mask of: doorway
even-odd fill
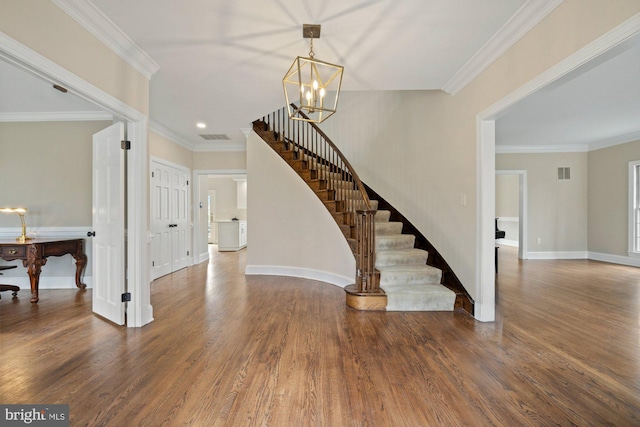
[[[138,111],[29,48],[5,35],[6,43],[0,44],[0,57],[18,68],[51,84],[63,85],[68,91],[74,93],[126,123],[127,138],[131,143],[126,168],[127,184],[121,195],[126,201],[128,208],[123,219],[127,225],[126,260],[128,267],[128,291],[131,295],[131,301],[127,305],[127,327],[141,327],[153,320],[153,309],[150,302],[150,292],[148,276],[148,263],[147,234],[148,214],[147,199],[148,195],[147,176],[148,164],[147,117]]]

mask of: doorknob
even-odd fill
[[[88,232],[87,231],[87,236],[90,237],[95,237],[95,231],[91,232],[92,231]]]

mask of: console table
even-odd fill
[[[62,256],[69,253],[76,261],[76,274],[75,276],[76,286],[81,289],[86,289],[86,284],[82,283],[82,276],[87,262],[87,258],[84,249],[84,239],[34,239],[23,243],[12,240],[0,240],[0,258],[7,261],[22,260],[24,266],[27,270],[29,276],[31,289],[31,303],[37,303],[39,299],[39,278],[42,268],[46,263],[49,256]]]

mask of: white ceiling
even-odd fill
[[[344,65],[343,90],[439,89],[443,87],[526,1],[522,0],[246,0],[239,1],[184,0],[93,0],[94,4],[122,30],[161,67],[151,80],[150,118],[195,144],[202,141],[195,126],[199,120],[208,123],[206,133],[227,134],[234,140],[245,140],[241,128],[249,128],[253,120],[285,105],[281,80],[296,56],[307,56],[309,49],[308,40],[302,38],[302,23],[322,24],[321,38],[313,43],[317,59]]]
[[[93,4],[154,60],[161,67],[151,78],[150,117],[154,125],[187,146],[215,148],[216,142],[204,142],[198,133],[228,134],[232,144],[242,144],[245,138],[242,129],[249,128],[252,120],[284,105],[281,78],[297,55],[306,56],[309,50],[308,41],[302,38],[302,23],[322,24],[322,36],[314,44],[316,58],[345,65],[343,90],[396,90],[449,89],[456,80],[496,38],[497,33],[516,21],[516,13],[546,3],[541,0],[330,0],[312,2],[305,0],[244,0],[236,2],[208,0],[93,0]],[[640,36],[513,106],[496,122],[497,150],[548,150],[552,146],[581,146],[619,139],[640,131]],[[66,111],[91,115],[98,114],[95,107],[70,93],[62,94],[43,81],[0,61],[0,121],[24,113],[43,112],[56,115]],[[197,121],[205,121],[209,127],[203,131],[194,127]],[[83,0],[54,0],[58,3],[88,3]]]

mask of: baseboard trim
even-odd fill
[[[62,276],[48,277],[40,275],[39,290],[50,289],[78,289],[75,284],[75,276],[63,277]],[[20,276],[2,276],[2,283],[19,286],[22,290],[30,290],[30,282],[29,278],[25,273],[24,277]],[[86,284],[88,289],[92,288],[92,277],[83,277],[82,282]]]
[[[206,251],[197,256],[195,260],[195,264],[199,264],[209,260],[209,253],[210,252]]]
[[[519,247],[519,242],[514,240],[502,239],[497,239],[496,241],[496,245],[500,245],[514,247]]]
[[[602,253],[594,252],[589,252],[589,259],[599,261],[630,266],[636,267],[640,267],[640,258],[626,256],[622,256]]]
[[[583,259],[588,259],[588,251],[549,251],[547,252],[528,252],[527,259]]]
[[[320,281],[332,284],[343,288],[348,285],[354,283],[355,279],[333,273],[312,269],[308,269],[297,267],[281,266],[247,265],[245,269],[245,275],[270,275],[295,277]]]

